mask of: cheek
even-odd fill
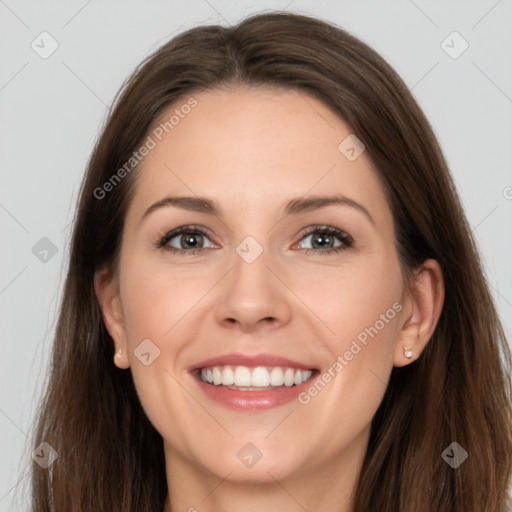
[[[135,350],[135,345],[143,339],[149,338],[155,341],[161,337],[165,327],[169,328],[168,323],[170,319],[166,319],[162,306],[168,299],[170,294],[170,290],[156,283],[154,275],[141,281],[132,275],[124,289],[123,302],[123,315],[129,343]]]
[[[398,314],[401,309],[402,284],[400,267],[394,259],[374,258],[337,269],[332,268],[318,275],[316,282],[304,284],[299,292],[323,324],[324,339],[331,353],[338,355],[349,349],[353,340],[359,341],[365,357],[370,357],[372,353],[380,356],[391,348],[395,333],[394,331]],[[378,343],[371,344],[371,340],[378,340]]]
[[[369,425],[383,398],[393,366],[394,345],[399,317],[402,306],[400,302],[401,276],[393,272],[370,275],[370,273],[354,273],[342,280],[346,287],[342,288],[332,281],[323,288],[330,300],[322,299],[329,304],[318,310],[318,314],[334,332],[323,337],[326,356],[326,365],[320,375],[299,399],[304,406],[304,415],[301,419],[305,425],[313,418],[317,429],[324,425],[323,439],[330,439],[329,445],[344,445],[348,439],[353,439]],[[332,424],[336,424],[336,431],[332,431]],[[337,308],[331,307],[334,302]]]
[[[359,266],[353,265],[348,272],[333,273],[332,278],[324,282],[322,293],[317,291],[313,297],[318,305],[318,314],[333,332],[324,337],[330,360],[319,378],[325,385],[320,383],[304,398],[303,403],[309,402],[312,406],[313,416],[326,422],[335,420],[341,431],[355,433],[371,420],[383,397],[393,365],[394,344],[401,310],[402,283],[400,267],[397,261],[390,258],[370,261]]]
[[[190,328],[190,319],[186,316],[192,305],[198,300],[198,291],[163,266],[156,266],[135,258],[126,258],[122,272],[122,291],[123,313],[126,328],[130,367],[137,393],[144,411],[155,428],[163,435],[177,443],[184,443],[183,433],[187,431],[186,425],[177,426],[179,422],[190,418],[192,413],[188,410],[191,406],[187,393],[183,392],[182,384],[178,383],[176,367],[180,364],[182,351],[186,345],[187,336],[180,336],[184,329]]]
[[[135,343],[137,339],[149,338],[159,340],[162,344],[168,337],[169,332],[182,319],[202,295],[200,279],[183,279],[172,270],[161,264],[151,264],[149,259],[145,260],[133,258],[131,261],[127,259],[124,271],[122,292],[123,314],[130,342]]]

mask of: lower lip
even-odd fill
[[[230,389],[226,386],[209,384],[202,381],[197,374],[193,374],[194,379],[196,380],[200,388],[208,398],[223,405],[224,406],[236,410],[266,410],[283,405],[293,400],[311,384],[318,372],[316,370],[307,381],[301,384],[288,387],[280,387],[273,390],[255,391],[241,391]]]

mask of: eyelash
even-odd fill
[[[308,237],[313,234],[319,234],[336,236],[343,244],[335,248],[326,249],[304,249],[305,254],[315,253],[326,254],[337,254],[349,248],[353,245],[353,241],[352,237],[342,230],[334,227],[318,225],[312,227],[308,232],[301,237],[299,243]],[[156,242],[155,247],[176,254],[184,254],[193,255],[205,248],[187,250],[174,248],[167,245],[171,239],[183,234],[199,234],[208,238],[208,234],[198,226],[189,225],[187,226],[182,226],[160,237]]]

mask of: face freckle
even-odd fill
[[[341,454],[349,458],[368,441],[369,425],[383,395],[391,371],[404,290],[395,244],[391,211],[365,151],[351,160],[340,149],[340,143],[352,134],[349,126],[319,101],[292,90],[241,87],[233,91],[213,90],[194,95],[198,105],[146,156],[137,177],[134,197],[126,216],[119,271],[122,311],[129,365],[145,412],[163,437],[168,457],[195,462],[217,476],[233,469],[232,479],[246,479],[246,466],[233,464],[245,442],[257,447],[263,462],[252,468],[251,479],[269,480],[268,471],[284,479],[301,467],[338,471],[333,459]],[[253,410],[229,406],[204,392],[194,366],[200,362],[228,354],[271,355],[303,364],[324,384],[313,389],[313,378],[301,388],[308,398]],[[343,200],[321,206],[291,201],[335,196]],[[186,225],[188,237],[181,233],[167,239],[167,248],[157,246],[159,240]],[[139,358],[143,339],[146,358],[147,365]],[[194,424],[209,432],[208,436],[198,435]],[[236,378],[247,378],[247,372],[240,370]],[[164,120],[178,104],[162,114]],[[190,253],[199,240],[200,250]],[[282,420],[293,411],[293,420]],[[333,251],[345,243],[345,250]]]

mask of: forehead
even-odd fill
[[[323,103],[303,92],[287,89],[238,87],[232,90],[209,90],[187,96],[164,111],[149,133],[156,145],[143,159],[137,178],[136,192],[128,215],[140,216],[150,204],[170,194],[207,196],[215,199],[227,211],[232,208],[234,214],[253,205],[255,209],[276,209],[290,198],[339,193],[363,203],[375,213],[374,218],[383,223],[391,220],[384,192],[365,152],[354,160],[349,160],[340,148],[340,143],[353,137],[349,126]],[[183,106],[195,104],[191,109]]]

